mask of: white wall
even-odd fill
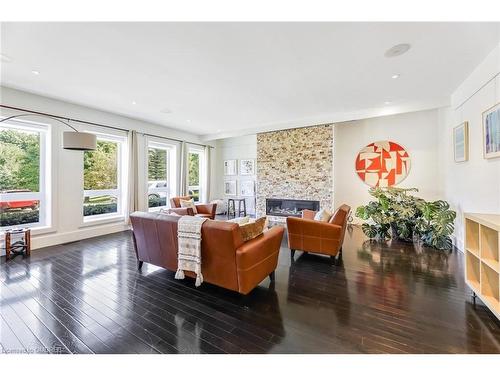
[[[336,207],[344,203],[350,205],[353,211],[359,206],[367,203],[372,198],[368,193],[369,187],[358,176],[355,171],[355,159],[359,151],[368,144],[375,141],[387,140],[394,141],[407,149],[411,159],[411,166],[409,176],[397,186],[406,188],[415,187],[419,189],[418,195],[425,199],[433,200],[441,198],[441,184],[439,176],[438,153],[438,137],[439,115],[438,110],[429,110],[342,123],[335,124],[334,129],[334,201]],[[360,221],[355,218],[355,223]]]
[[[224,194],[224,180],[237,180],[237,188],[239,191],[239,181],[244,179],[246,180],[251,179],[255,180],[256,176],[224,176],[223,165],[224,160],[237,159],[238,161],[238,174],[239,172],[239,159],[256,159],[257,155],[257,135],[250,135],[244,136],[218,140],[216,146],[217,152],[216,161],[216,181],[217,179],[216,191],[217,197],[225,199],[230,198]],[[255,199],[253,198],[246,197],[247,213],[255,214]]]
[[[61,143],[62,132],[68,130],[56,122],[33,117],[29,120],[52,123],[52,161],[53,177],[52,200],[53,214],[52,227],[42,233],[34,234],[33,247],[38,248],[73,241],[123,230],[128,228],[127,222],[123,221],[89,226],[82,223],[83,172],[83,152],[64,150]],[[198,143],[203,143],[198,136],[171,129],[161,126],[122,116],[25,92],[4,87],[0,87],[0,100],[2,104],[37,111],[128,129]],[[1,115],[12,115],[20,112],[2,110]],[[90,128],[77,123],[72,124],[80,130],[85,130]],[[92,128],[104,132],[111,132],[102,128]],[[145,165],[144,154],[140,166]],[[140,170],[139,175],[144,176],[146,172]]]
[[[482,134],[482,112],[500,102],[500,44],[491,53],[454,92],[451,97],[451,107],[440,112],[440,148],[442,152],[441,158],[444,198],[449,201],[457,212],[457,217],[455,234],[457,247],[463,251],[464,232],[463,227],[463,213],[468,212],[475,212],[500,214],[500,158],[492,159],[484,159],[482,149],[483,145]],[[461,163],[454,163],[453,146],[453,128],[465,121],[469,121],[469,161]]]

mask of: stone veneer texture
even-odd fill
[[[333,124],[309,127],[257,134],[257,212],[259,216],[265,215],[265,198],[303,199],[320,201],[321,208],[332,209],[333,199]]]

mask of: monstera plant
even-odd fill
[[[356,216],[368,222],[362,224],[362,230],[369,238],[382,240],[393,238],[409,241],[421,240],[425,245],[441,249],[452,249],[452,243],[451,236],[454,230],[454,221],[456,217],[456,212],[452,210],[447,202],[442,200],[430,202],[424,200],[411,194],[413,192],[419,192],[416,188],[406,189],[391,187],[387,188],[370,188],[370,194],[376,199],[363,206],[357,207]]]

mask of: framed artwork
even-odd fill
[[[254,175],[255,173],[255,159],[241,159],[240,162],[240,175]]]
[[[454,154],[454,158],[455,162],[463,162],[468,160],[469,145],[468,128],[468,122],[465,122],[454,128],[453,133]]]
[[[484,112],[482,120],[483,124],[483,152],[484,158],[493,158],[500,157],[500,103],[499,103]]]
[[[247,197],[253,197],[255,194],[255,184],[253,180],[240,180],[240,196]]]
[[[378,141],[369,144],[360,150],[355,161],[355,171],[363,182],[372,187],[388,187],[396,185],[403,181],[409,173],[410,169],[410,157],[406,149],[397,143],[390,141]]]
[[[229,176],[237,175],[237,160],[225,160],[224,163],[224,175]]]
[[[224,190],[225,195],[232,196],[236,196],[237,194],[236,180],[228,180],[230,181],[225,181]]]

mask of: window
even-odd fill
[[[0,228],[4,229],[17,226],[33,227],[50,225],[49,195],[50,189],[50,166],[48,162],[49,143],[48,126],[24,121],[12,121],[0,124]]]
[[[204,152],[202,148],[197,148],[193,146],[189,148],[188,155],[188,194],[193,197],[195,202],[199,202],[203,200],[202,182],[204,177],[203,173],[204,171],[203,164],[204,166]]]
[[[148,141],[148,149],[147,172],[148,180],[147,178],[148,209],[153,210],[168,206],[170,197],[175,196],[176,190],[175,180],[176,181],[175,163],[176,147],[173,145],[151,141]]]
[[[126,184],[125,174],[126,168],[124,155],[126,143],[124,138],[120,137],[97,135],[97,147],[95,151],[84,151],[84,190],[83,211],[84,221],[88,221],[97,218],[104,218],[124,215],[125,210],[124,191]]]

